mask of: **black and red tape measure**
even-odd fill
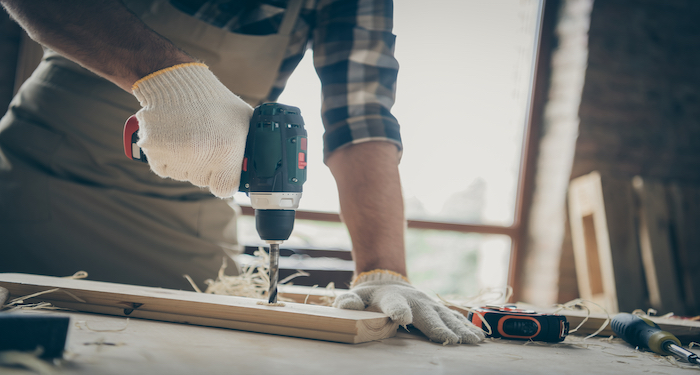
[[[553,342],[558,342],[563,341],[568,334],[569,328],[569,324],[565,316],[554,314],[541,314],[534,311],[519,309],[514,306],[486,306],[474,309],[479,312],[490,326],[492,333],[487,337]],[[486,327],[481,318],[477,314],[470,312],[467,317],[476,326],[486,330]]]

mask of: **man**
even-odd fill
[[[236,240],[231,231],[233,214],[225,202],[192,185],[207,188],[217,197],[228,198],[236,192],[252,105],[276,100],[309,43],[313,43],[315,65],[323,85],[324,157],[337,183],[343,219],[352,239],[356,273],[351,292],[337,299],[336,307],[353,309],[378,308],[402,325],[413,324],[435,342],[476,343],[485,336],[461,315],[441,306],[411,286],[405,276],[403,201],[398,170],[401,148],[398,123],[391,114],[398,65],[393,56],[392,9],[391,1],[216,1],[182,0],[145,2],[93,1],[0,1],[32,38],[49,48],[41,65],[20,91],[0,124],[0,146],[5,155],[0,182],[0,203],[6,213],[1,236],[7,239],[9,261],[0,266],[0,271],[64,274],[83,268],[98,280],[181,288],[181,275],[186,272],[199,282],[214,275],[223,249]],[[136,111],[140,124],[140,146],[148,157],[150,168],[122,157],[119,138],[123,120]]]

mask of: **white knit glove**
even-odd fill
[[[375,270],[368,272],[362,273],[354,280],[350,291],[337,297],[333,306],[343,309],[363,310],[367,307],[380,311],[387,315],[394,321],[403,326],[412,324],[427,336],[430,340],[446,344],[472,344],[482,341],[485,337],[484,332],[472,324],[460,313],[452,310],[432,299],[424,293],[416,289],[400,274],[386,270]]]
[[[189,63],[178,65],[158,71],[137,81],[133,87],[133,92],[143,108],[136,114],[139,124],[139,145],[146,155],[151,168],[157,175],[183,181],[188,181],[197,186],[208,187],[213,194],[221,198],[232,196],[238,189],[242,164],[249,124],[253,108],[226,88],[203,63]]]

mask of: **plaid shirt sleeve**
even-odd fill
[[[321,80],[323,97],[322,116],[325,129],[324,140],[324,160],[335,150],[351,144],[377,140],[393,142],[401,152],[402,146],[398,122],[389,111],[394,103],[398,64],[394,56],[395,37],[392,33],[393,21],[393,0],[306,0],[297,22],[275,83],[267,99],[275,102],[283,90],[289,77],[303,57],[310,37],[312,42],[316,70]],[[254,35],[276,34],[289,1],[283,0],[237,1],[185,0],[171,0],[172,4],[183,11],[213,25],[233,32]]]
[[[320,1],[316,11],[315,27],[312,36],[315,67],[322,83],[322,115],[325,128],[324,141],[324,160],[337,149],[353,144],[369,141],[386,141],[394,143],[401,152],[402,146],[398,122],[390,112],[395,100],[395,92],[398,69],[398,63],[394,56],[395,37],[392,33],[393,21],[393,5],[391,0],[342,0],[338,1]]]

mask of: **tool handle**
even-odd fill
[[[146,156],[141,149],[137,144],[139,138],[138,133],[139,127],[139,123],[136,115],[132,115],[126,122],[124,128],[123,135],[124,147],[124,151],[127,157],[135,160],[147,163],[148,162]]]
[[[647,348],[656,353],[663,355],[669,355],[673,354],[666,349],[667,344],[671,343],[681,346],[680,342],[675,336],[668,332],[661,330],[660,327],[650,320],[639,316],[627,313],[622,313],[615,316],[612,321],[611,326],[613,331],[616,335],[635,347]]]

